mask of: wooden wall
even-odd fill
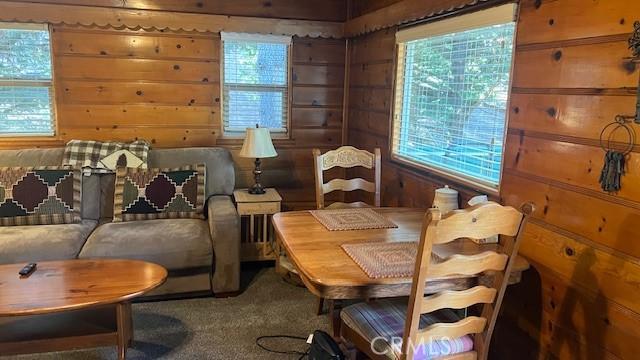
[[[598,145],[599,131],[618,114],[633,114],[640,73],[637,66],[624,59],[630,55],[626,42],[635,20],[640,20],[640,2],[620,0],[596,1],[572,0],[523,0],[519,22],[508,135],[501,198],[506,204],[518,206],[525,201],[534,201],[538,208],[534,222],[527,227],[521,253],[530,259],[535,269],[529,272],[522,284],[509,289],[505,306],[506,319],[512,319],[538,346],[540,354],[528,354],[533,358],[589,359],[633,359],[640,353],[640,219],[640,156],[637,145],[630,156],[622,190],[617,194],[603,193],[599,188],[598,177],[603,164],[603,152]],[[445,182],[429,174],[409,169],[388,160],[388,144],[393,68],[394,28],[352,39],[349,92],[348,143],[367,149],[381,146],[385,159],[383,166],[383,204],[389,206],[429,206],[432,202],[433,190]],[[463,191],[462,202],[475,191],[458,186]],[[514,344],[506,341],[494,345],[508,348]]]
[[[190,0],[155,0],[151,1],[145,0],[11,0],[13,1],[29,3],[48,3],[66,5],[77,5],[107,7],[148,10],[156,10],[176,12],[197,13],[274,18],[283,18],[328,21],[341,21],[345,20],[347,1],[343,0],[325,0],[321,1],[313,0]]]
[[[533,262],[539,277],[521,285],[519,297],[509,304],[511,314],[519,317],[519,324],[539,341],[543,352],[562,358],[636,358],[640,352],[640,299],[638,292],[640,273],[640,156],[636,149],[630,155],[622,189],[617,195],[601,192],[598,182],[604,154],[598,143],[600,130],[618,114],[635,114],[635,95],[640,77],[638,66],[626,60],[631,54],[626,41],[635,21],[640,19],[640,2],[623,0],[595,1],[569,0],[543,1],[525,0],[522,4],[518,35],[502,194],[505,203],[514,205],[530,199],[538,205],[535,221],[527,227],[521,252]],[[526,289],[540,286],[541,306],[533,306],[531,294]],[[638,125],[630,125],[639,131]]]
[[[41,139],[27,138],[1,139],[0,148],[13,148],[41,146],[62,146],[71,139],[112,140],[127,141],[146,138],[155,148],[201,146],[222,146],[231,149],[237,165],[236,183],[239,188],[252,184],[253,160],[237,157],[242,140],[221,137],[220,96],[220,37],[218,33],[198,33],[136,30],[60,25],[52,27],[52,39],[57,118],[57,137]],[[291,138],[275,141],[279,157],[263,161],[263,184],[277,188],[283,194],[286,209],[315,207],[312,151],[315,146],[327,151],[342,144],[342,109],[344,82],[345,40],[304,38],[294,37],[292,48],[292,75]],[[182,6],[173,0],[164,3]],[[107,5],[109,1],[94,1]]]

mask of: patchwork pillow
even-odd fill
[[[204,218],[205,186],[205,164],[199,164],[170,169],[144,169],[118,168],[116,172],[114,204],[114,222],[138,220],[173,218]]]
[[[15,167],[0,167],[0,226],[39,225],[77,223],[81,221],[81,177],[80,170],[74,167],[50,167],[31,168]]]
[[[137,140],[130,143],[71,140],[66,144],[63,159],[63,165],[82,167],[84,173],[88,175],[92,173],[113,173],[119,167],[139,168],[143,169],[147,169],[147,160],[149,148],[149,144],[143,140]]]

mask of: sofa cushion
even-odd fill
[[[113,222],[126,221],[160,219],[195,218],[204,219],[203,213],[205,198],[205,164],[201,164],[169,169],[143,169],[117,168],[116,177]]]
[[[138,259],[159,264],[170,270],[176,270],[203,267],[211,267],[213,255],[212,247],[207,222],[197,219],[158,219],[151,220],[111,223],[106,223],[98,227],[91,235],[80,253],[79,258],[115,258]]]
[[[64,148],[47,148],[43,149],[0,150],[0,167],[25,167],[48,166],[60,166],[62,163]],[[100,219],[100,177],[96,175],[82,177],[82,218],[96,220]]]
[[[196,163],[204,163],[207,169],[206,176],[206,196],[207,198],[213,195],[232,195],[235,185],[234,163],[231,154],[227,149],[215,147],[202,147],[200,148],[157,149],[149,151],[148,163],[150,168],[174,168]]]
[[[111,173],[115,171],[118,166],[147,169],[147,160],[149,149],[149,144],[143,140],[137,140],[130,143],[112,142],[104,142],[89,140],[72,140],[66,143],[63,160],[63,164],[79,167],[82,167],[84,172],[88,174],[95,173]]]
[[[88,220],[75,224],[0,227],[0,264],[34,262],[52,260],[63,260],[76,258],[86,240],[91,232],[97,225],[97,221]]]
[[[0,172],[0,225],[5,226],[62,224],[77,223],[81,218],[81,175],[79,170],[67,167],[1,167]]]

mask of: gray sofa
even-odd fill
[[[235,181],[233,160],[229,152],[221,148],[151,149],[148,160],[149,167],[169,168],[205,162],[207,169],[206,190],[207,202],[205,206],[206,219],[162,219],[112,223],[113,211],[114,174],[97,175],[83,176],[82,222],[75,224],[0,227],[0,264],[81,258],[124,258],[145,260],[159,264],[168,269],[169,275],[167,282],[148,295],[161,295],[212,291],[219,295],[238,292],[240,279],[240,219],[231,198]],[[0,167],[11,166],[44,166],[62,164],[63,148],[48,149],[0,150]]]

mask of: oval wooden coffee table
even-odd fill
[[[119,359],[125,359],[127,348],[133,340],[133,329],[131,317],[131,300],[159,286],[166,280],[167,272],[162,266],[146,262],[133,260],[102,259],[98,260],[74,260],[41,262],[29,277],[21,278],[17,273],[25,264],[0,265],[0,354],[4,355],[55,351],[116,345]]]

